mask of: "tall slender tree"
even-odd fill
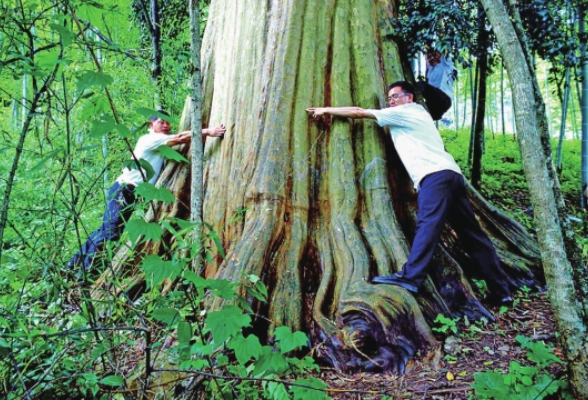
[[[577,301],[571,264],[567,257],[557,204],[553,188],[557,177],[550,173],[542,141],[541,128],[536,109],[536,105],[539,100],[533,80],[533,68],[528,62],[519,37],[502,0],[481,0],[495,32],[499,46],[503,55],[515,101],[515,117],[523,164],[534,208],[535,219],[538,227],[538,237],[547,283],[550,290],[550,299],[555,315],[557,326],[562,338],[562,344],[567,358],[570,383],[577,398],[588,399],[588,349],[586,335],[586,324],[582,317],[582,311]]]

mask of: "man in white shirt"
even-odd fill
[[[135,203],[135,187],[144,182],[147,177],[146,170],[130,169],[125,167],[107,194],[106,207],[101,226],[91,234],[75,255],[67,263],[66,268],[71,269],[82,266],[87,270],[91,268],[96,253],[104,248],[106,241],[114,241],[119,239],[124,229],[125,224],[133,212]],[[154,184],[156,182],[164,162],[164,158],[158,150],[158,148],[165,145],[170,146],[191,142],[191,131],[186,131],[173,135],[169,135],[171,125],[167,120],[154,116],[151,117],[149,133],[142,136],[138,141],[133,151],[134,159],[147,161],[155,172],[147,182]],[[224,124],[217,127],[202,129],[202,138],[203,142],[207,137],[221,137],[225,132]],[[159,112],[167,116],[166,112]]]
[[[398,154],[414,184],[418,194],[417,202],[418,206],[416,229],[411,251],[408,260],[403,266],[401,271],[389,276],[375,277],[372,282],[400,286],[416,294],[426,277],[434,261],[433,256],[443,230],[445,222],[449,222],[472,258],[477,262],[491,292],[490,300],[495,303],[506,304],[512,302],[507,277],[500,266],[497,254],[490,240],[481,228],[466,197],[465,179],[451,155],[445,151],[443,143],[430,114],[420,105],[414,102],[414,87],[405,81],[397,81],[388,87],[388,101],[389,107],[381,110],[372,110],[355,107],[315,107],[305,110],[317,120],[326,115],[356,119],[375,119],[380,126],[388,128]]]

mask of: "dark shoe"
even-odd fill
[[[403,278],[397,274],[386,276],[379,276],[372,279],[372,284],[388,284],[402,287],[403,288],[414,294],[418,293],[418,287],[409,281]]]
[[[492,305],[497,306],[510,306],[512,305],[514,301],[512,297],[511,296],[497,297],[490,296],[487,298],[487,302]]]

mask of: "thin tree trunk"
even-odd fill
[[[584,40],[580,45],[582,62],[581,67],[581,96],[577,96],[580,100],[581,126],[582,149],[581,151],[582,162],[581,166],[582,170],[582,182],[581,186],[582,192],[582,208],[588,208],[588,195],[587,191],[588,187],[588,80],[588,61],[587,57],[588,55],[586,43]],[[580,3],[578,7],[579,29],[579,35],[582,37],[586,32],[584,19],[585,17],[585,11]]]
[[[501,119],[502,135],[504,136],[506,132],[506,127],[505,129],[506,124],[505,117],[505,100],[504,73],[504,61],[501,57],[501,66],[500,89],[500,101]]]
[[[567,66],[565,77],[564,92],[562,106],[562,112],[559,138],[557,150],[556,155],[556,168],[560,173],[562,169],[562,151],[563,141],[565,137],[566,127],[566,120],[567,112],[570,90],[570,82],[571,68]]]
[[[481,0],[493,29],[505,61],[515,101],[515,114],[523,164],[534,208],[537,231],[547,283],[550,290],[550,300],[554,311],[556,322],[568,363],[569,377],[570,383],[577,398],[588,399],[588,350],[586,332],[586,327],[580,313],[573,284],[572,267],[566,255],[566,249],[561,230],[557,205],[553,190],[554,181],[548,170],[537,117],[535,91],[530,68],[524,56],[524,51],[504,4],[501,0]]]
[[[478,16],[478,52],[479,56],[477,62],[477,94],[475,118],[472,131],[473,135],[473,152],[471,174],[470,178],[472,184],[476,190],[480,190],[481,184],[482,164],[482,160],[484,141],[484,132],[485,128],[484,123],[486,112],[487,83],[488,65],[488,58],[486,49],[488,44],[488,32],[485,27],[486,18],[480,5],[479,7]]]
[[[468,153],[468,160],[467,165],[471,167],[472,165],[475,143],[475,125],[477,109],[477,104],[479,73],[480,66],[477,61],[475,64],[475,76],[472,76],[472,73],[470,69],[471,96],[472,112],[470,123],[471,121],[470,130],[470,141]]]
[[[193,70],[191,80],[191,87],[192,91],[190,104],[191,126],[191,133],[192,137],[191,148],[191,221],[197,223],[194,233],[193,239],[198,249],[199,249],[202,242],[203,231],[202,216],[203,192],[202,188],[203,178],[203,144],[201,132],[202,128],[201,95],[201,70],[200,53],[201,49],[199,0],[189,0],[190,22],[190,27],[191,57]],[[199,250],[194,255],[192,266],[194,271],[200,271],[202,264],[202,252]]]

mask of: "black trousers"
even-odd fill
[[[404,278],[409,280],[420,286],[424,280],[434,261],[433,256],[443,230],[445,222],[449,222],[451,226],[458,236],[466,251],[477,264],[492,294],[496,296],[505,297],[510,295],[507,277],[499,264],[499,260],[494,246],[479,224],[467,198],[464,177],[460,174],[450,170],[444,170],[427,175],[421,182],[417,200],[418,207],[416,229],[412,248],[407,263],[403,266],[401,274]]]

